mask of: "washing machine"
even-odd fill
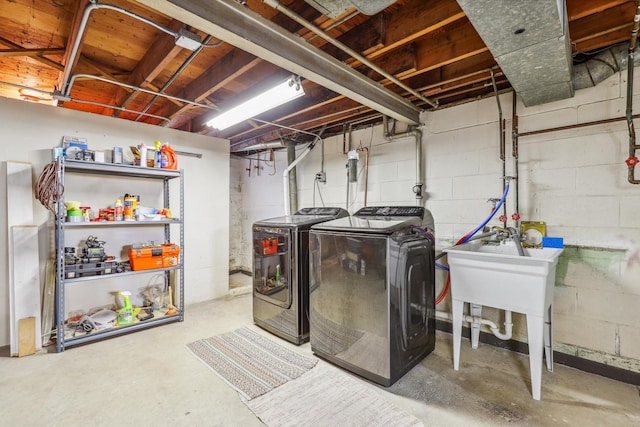
[[[311,226],[322,222],[348,216],[348,212],[341,208],[325,207],[304,208],[292,215],[262,220],[253,223],[253,318],[255,324],[272,333],[295,344],[301,344],[309,339],[308,293],[309,263],[308,241]]]
[[[317,224],[311,227],[309,242],[310,252],[310,342],[312,351],[321,358],[383,386],[390,386],[430,353],[435,348],[435,251],[433,218],[427,209],[417,206],[364,207],[351,216]]]

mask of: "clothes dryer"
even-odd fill
[[[308,251],[309,231],[311,226],[322,222],[348,216],[348,212],[342,208],[324,207],[302,209],[292,215],[256,221],[253,226],[253,318],[255,324],[272,333],[295,344],[301,344],[309,340],[308,292],[309,288],[309,260]]]

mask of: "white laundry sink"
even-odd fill
[[[474,316],[481,312],[481,306],[488,306],[525,314],[527,319],[532,393],[534,399],[540,400],[542,352],[544,347],[548,371],[553,369],[552,308],[557,260],[564,249],[550,248],[533,249],[524,247],[525,256],[519,255],[515,244],[490,245],[479,242],[470,242],[447,249],[450,270],[452,307],[454,358],[454,369],[458,371],[464,302],[480,306],[478,311],[476,306]],[[477,336],[473,348],[477,347]]]
[[[555,268],[557,260],[563,249],[549,248],[536,249],[524,247],[525,256],[519,256],[515,244],[490,245],[479,242],[472,242],[446,249],[451,273],[451,290],[452,298],[503,309],[540,316],[544,316],[544,310],[552,300],[555,281]]]

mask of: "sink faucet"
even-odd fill
[[[514,241],[518,251],[519,256],[525,256],[525,253],[521,243],[520,236],[520,235],[517,229],[513,227],[507,227],[507,230]]]

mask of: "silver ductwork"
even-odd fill
[[[628,43],[621,43],[621,44],[611,47],[597,54],[597,55],[585,62],[574,66],[574,84],[575,90],[578,90],[595,86],[609,77],[627,68],[629,45]],[[634,67],[640,65],[640,56],[634,56]]]
[[[396,2],[396,0],[304,0],[310,5],[324,15],[329,17],[335,19],[342,15],[347,11],[355,7],[360,12],[367,15],[373,15],[381,11],[392,4]]]
[[[565,1],[558,0],[457,0],[466,15],[487,46],[507,78],[526,106],[531,106],[573,97],[574,91],[571,48],[569,38]]]

